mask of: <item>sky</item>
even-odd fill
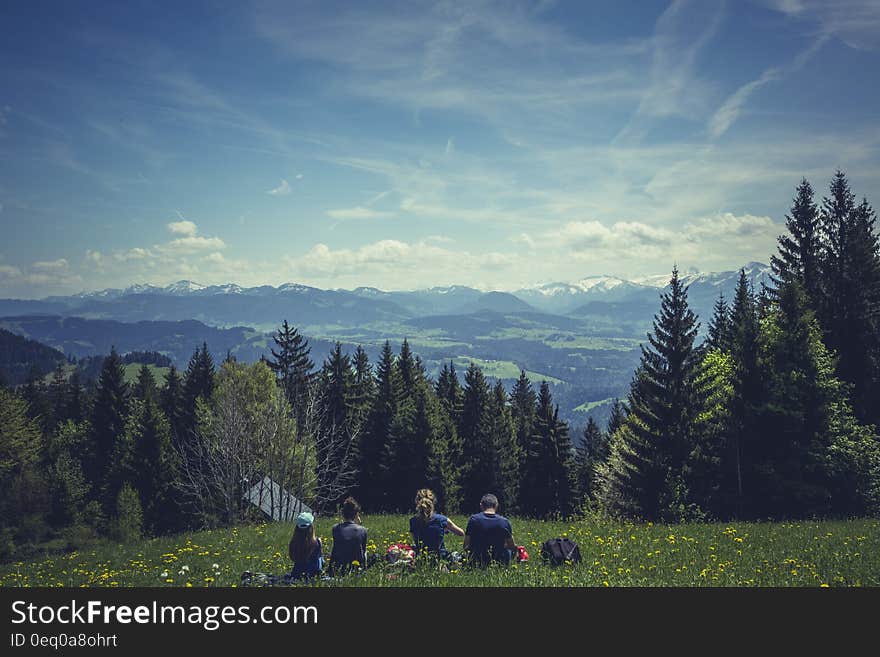
[[[501,290],[603,274],[631,278],[681,269],[719,272],[769,258],[800,179],[810,179],[820,201],[836,169],[845,171],[857,195],[877,203],[880,186],[880,3],[875,0],[603,1],[407,2],[52,2],[13,0],[0,9],[0,297],[34,298],[143,283],[162,285],[185,278],[201,284],[278,285],[289,281],[326,288],[410,289],[455,284]]]

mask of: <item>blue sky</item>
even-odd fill
[[[718,271],[769,258],[798,181],[805,175],[821,195],[836,168],[845,169],[855,190],[876,203],[880,179],[880,4],[875,1],[757,0],[740,2],[619,0],[612,2],[255,2],[6,2],[0,10],[0,226],[0,296],[33,297],[141,283],[165,284],[179,279],[248,285],[296,282],[331,288],[369,285],[395,290],[457,283],[500,290],[603,273],[627,277],[666,272],[673,266]]]

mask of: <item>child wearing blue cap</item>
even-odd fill
[[[321,540],[314,535],[314,516],[308,512],[302,512],[297,516],[294,531],[289,546],[289,554],[294,566],[290,575],[293,579],[300,579],[313,577],[321,574],[324,564]]]

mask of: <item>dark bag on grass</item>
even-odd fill
[[[542,559],[551,565],[560,565],[566,562],[581,563],[581,556],[578,544],[568,538],[554,538],[546,541],[542,544],[541,553]]]

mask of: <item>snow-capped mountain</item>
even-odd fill
[[[571,282],[557,282],[520,289],[513,294],[545,312],[556,313],[566,313],[592,300],[600,300],[608,302],[625,300],[637,295],[656,297],[656,292],[654,288],[616,277],[605,275],[587,277]]]

